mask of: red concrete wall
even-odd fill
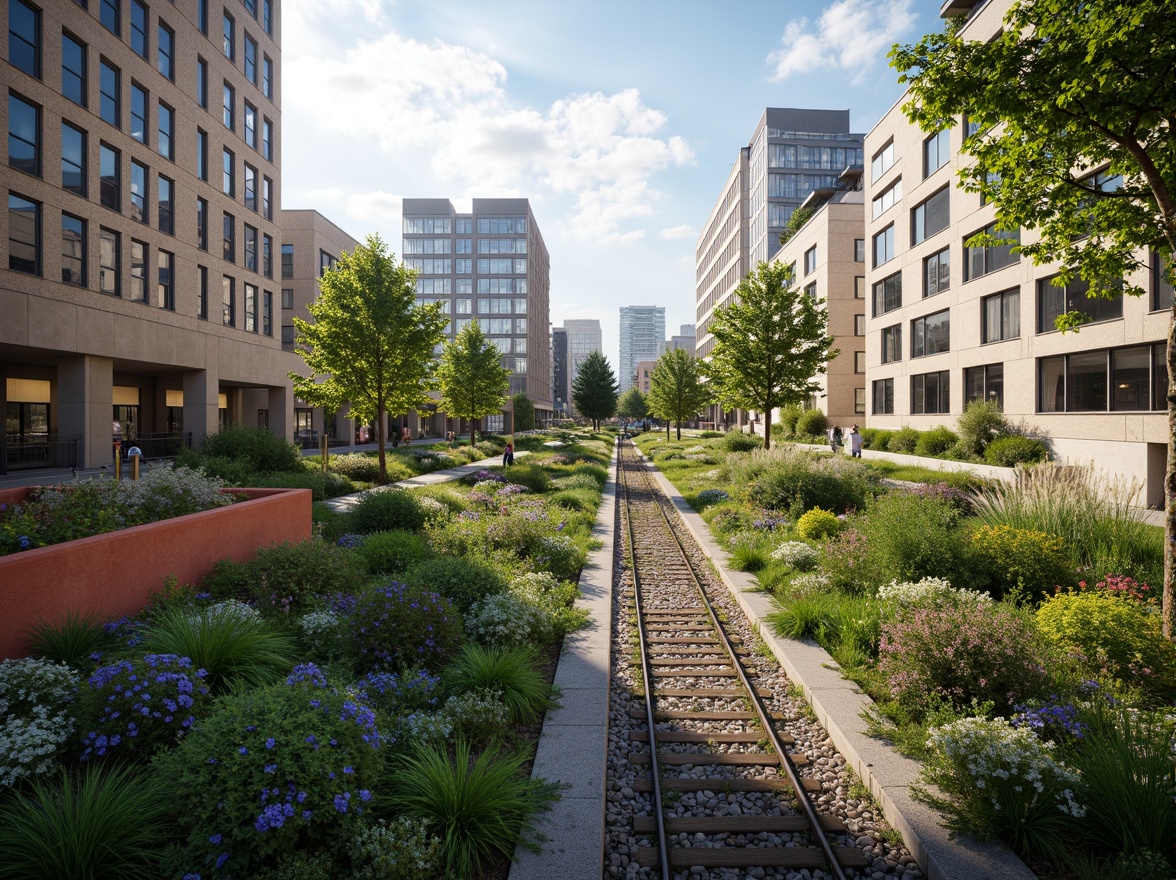
[[[138,612],[170,573],[182,584],[197,584],[219,560],[246,561],[271,543],[303,540],[311,536],[311,492],[306,489],[243,489],[230,491],[250,498],[222,508],[0,557],[0,659],[25,656],[29,629],[40,620],[55,620],[66,612],[97,614],[107,620]],[[20,503],[29,489],[0,490],[0,503]]]

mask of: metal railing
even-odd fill
[[[130,447],[136,446],[141,450],[143,458],[151,459],[166,458],[175,458],[183,448],[192,448],[192,433],[166,432],[149,432],[137,434],[133,439],[123,439],[121,446],[121,455],[125,458]]]
[[[71,468],[76,466],[80,435],[59,435],[55,433],[30,435],[19,435],[9,434],[4,437],[3,454],[0,458],[0,473],[7,473],[14,470],[45,468]]]

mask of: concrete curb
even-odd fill
[[[592,534],[603,545],[590,554],[579,578],[580,597],[576,604],[589,612],[590,626],[566,637],[557,666],[554,683],[562,691],[561,706],[546,713],[531,777],[567,785],[551,811],[540,818],[539,830],[548,837],[537,854],[518,845],[507,880],[599,880],[603,876],[605,800],[609,703],[611,624],[616,506],[616,454],[615,450]]]
[[[686,502],[665,475],[654,466],[655,479],[671,499],[683,522],[714,564],[718,574],[784,668],[791,681],[799,686],[838,750],[881,805],[887,821],[902,834],[904,842],[929,880],[1035,880],[1036,876],[1009,848],[997,842],[977,842],[963,836],[952,840],[940,823],[938,814],[911,798],[910,787],[918,775],[919,763],[901,755],[881,741],[867,735],[863,712],[875,704],[853,682],[844,678],[832,657],[816,644],[778,637],[763,621],[776,608],[769,595],[760,591],[753,575],[728,569],[728,554],[715,542],[705,521]]]

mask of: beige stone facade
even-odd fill
[[[650,391],[652,376],[657,364],[656,360],[644,360],[637,362],[635,368],[635,382],[634,386],[644,395],[648,395]]]
[[[964,241],[993,222],[994,209],[957,185],[966,120],[935,136],[921,131],[906,120],[899,101],[867,135],[865,183],[867,271],[866,350],[868,425],[879,428],[953,426],[968,401],[979,396],[998,400],[1012,421],[1024,420],[1042,432],[1057,459],[1074,462],[1091,461],[1108,471],[1142,481],[1147,504],[1161,504],[1167,433],[1163,347],[1171,317],[1171,292],[1152,268],[1126,280],[1143,288],[1146,295],[1109,302],[1087,301],[1080,290],[1061,291],[1047,282],[1060,270],[1058,265],[1037,266],[1000,248],[966,248]],[[962,35],[983,41],[996,33],[1012,0],[992,0],[988,4],[956,3],[951,10],[973,13]],[[1072,334],[1055,331],[1052,316],[1068,305],[1094,314],[1096,321]]]
[[[3,464],[24,465],[39,455],[90,468],[112,463],[115,434],[150,451],[170,434],[198,438],[224,423],[263,424],[287,436],[292,432],[293,403],[286,374],[297,362],[280,347],[278,253],[281,237],[275,218],[280,195],[280,13],[278,0],[256,0],[256,17],[240,2],[90,4],[89,10],[70,0],[5,3],[6,25],[32,40],[13,42],[3,63],[10,150],[0,167],[8,208],[0,220],[0,369],[0,389],[8,416]],[[77,452],[71,457],[53,449],[68,444]],[[116,8],[116,21],[102,19]]]

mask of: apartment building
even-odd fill
[[[553,327],[551,331],[551,347],[553,411],[556,418],[565,418],[570,411],[569,353],[568,348],[568,333],[565,327]]]
[[[638,364],[644,360],[656,361],[659,348],[664,342],[665,332],[665,308],[656,306],[629,306],[620,308],[620,339],[619,356],[620,360],[618,382],[620,393],[636,385]]]
[[[969,131],[967,119],[938,134],[923,132],[906,121],[899,101],[865,138],[869,305],[866,332],[869,426],[881,428],[951,426],[971,399],[995,399],[1012,421],[1024,420],[1042,432],[1057,459],[1074,462],[1094,461],[1100,468],[1144,482],[1147,504],[1162,504],[1167,435],[1165,342],[1171,318],[1172,288],[1165,283],[1155,259],[1145,254],[1146,269],[1126,280],[1145,289],[1146,296],[1088,301],[1080,279],[1062,288],[1051,284],[1061,265],[1036,266],[1011,251],[1021,233],[1007,233],[1009,245],[969,248],[964,242],[980,230],[993,230],[994,208],[957,186],[961,142]],[[1012,0],[953,0],[944,13],[969,15],[962,36],[986,41],[998,31]],[[1054,328],[1055,316],[1077,308],[1094,318],[1078,332],[1062,334]]]
[[[598,319],[564,319],[563,328],[567,333],[568,347],[568,395],[567,400],[571,401],[571,387],[582,365],[590,354],[603,351],[603,338],[602,327]]]
[[[293,401],[286,373],[297,365],[277,336],[275,247],[281,236],[274,216],[280,195],[280,5],[274,0],[147,4],[142,0],[4,0],[9,49],[2,64],[8,137],[0,178],[7,200],[0,237],[7,254],[0,262],[0,388],[6,415],[0,469],[33,465],[111,465],[115,439],[160,455],[182,442],[195,442],[227,421],[265,425],[288,437],[293,428]]]
[[[657,364],[657,360],[642,360],[637,363],[635,369],[635,381],[634,386],[644,395],[648,395],[651,388],[652,376]]]
[[[535,406],[537,424],[543,424],[551,417],[553,402],[549,328],[550,258],[527,199],[473,199],[471,213],[458,213],[448,199],[404,199],[402,257],[407,265],[420,273],[417,283],[418,302],[440,302],[451,318],[447,333],[450,339],[468,322],[477,319],[486,335],[503,351],[503,363],[510,371],[510,394],[526,393]],[[443,426],[435,414],[417,429],[414,415],[409,415],[410,428],[428,433],[443,433],[457,425]],[[489,430],[502,430],[508,426],[502,415],[489,417],[484,427]]]

